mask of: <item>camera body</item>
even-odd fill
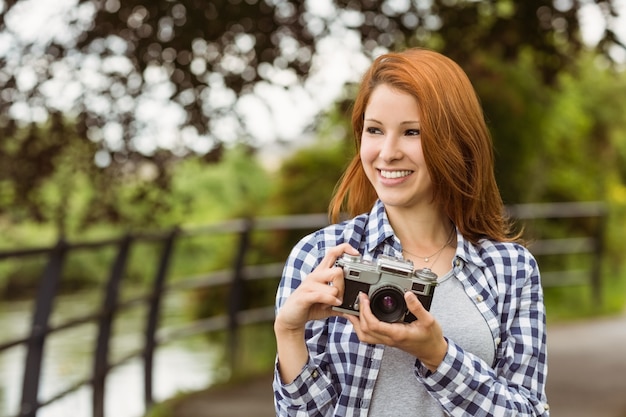
[[[354,315],[359,315],[359,301],[358,296],[361,291],[369,295],[371,311],[379,320],[387,322],[404,322],[408,323],[416,320],[416,316],[409,312],[404,299],[404,293],[410,290],[416,295],[424,307],[429,311],[436,284],[437,275],[427,268],[415,271],[412,261],[382,255],[374,262],[363,260],[358,256],[345,254],[336,260],[335,265],[343,268],[345,289],[342,305],[333,307],[334,310]]]

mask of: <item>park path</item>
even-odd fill
[[[549,369],[547,391],[553,417],[626,417],[626,313],[619,316],[548,326],[548,351]]]
[[[552,417],[626,417],[626,313],[611,317],[594,319],[562,324],[553,324],[548,326],[548,342],[549,370],[547,391]],[[272,399],[271,375],[263,375],[233,387],[212,388],[189,397],[176,407],[174,417],[229,417],[234,416],[271,417],[275,416]]]

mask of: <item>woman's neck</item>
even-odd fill
[[[403,246],[410,251],[412,247],[418,253],[426,253],[434,249],[438,249],[448,241],[453,225],[444,213],[432,206],[427,206],[421,209],[416,209],[406,210],[393,207],[386,208],[388,219],[396,235],[400,240]]]

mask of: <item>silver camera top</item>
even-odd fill
[[[412,260],[406,260],[385,255],[381,255],[377,261],[377,266],[381,272],[387,272],[409,277],[413,274],[414,268]]]
[[[436,282],[437,276],[430,269],[426,268],[416,271],[412,261],[407,259],[398,258],[386,255],[382,255],[378,257],[375,263],[371,261],[365,260],[359,255],[353,255],[345,254],[337,259],[336,266],[347,267],[348,270],[366,272],[371,272],[388,273],[409,278],[416,276],[426,281]]]

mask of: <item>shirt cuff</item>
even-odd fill
[[[290,383],[283,385],[276,367],[276,379],[280,387],[281,397],[288,400],[292,407],[299,407],[307,405],[313,402],[318,408],[326,404],[337,396],[330,379],[322,371],[309,357],[309,362],[304,366],[300,374]]]

